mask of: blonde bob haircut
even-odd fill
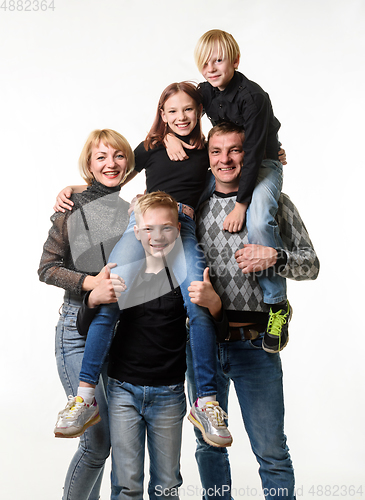
[[[136,203],[134,211],[135,211],[136,221],[138,226],[141,219],[148,209],[153,208],[165,207],[168,208],[173,212],[176,224],[178,224],[178,205],[176,200],[170,195],[162,191],[151,192],[140,197]]]
[[[240,55],[240,50],[238,44],[231,34],[221,30],[214,29],[207,32],[200,37],[195,48],[194,55],[196,64],[200,72],[202,71],[203,67],[211,57],[216,44],[217,42],[218,57],[229,60],[233,64]]]
[[[91,159],[92,149],[94,147],[98,147],[101,141],[107,146],[114,148],[114,149],[123,153],[127,160],[127,168],[125,178],[120,182],[122,183],[127,175],[133,170],[135,162],[133,150],[124,136],[113,130],[109,129],[104,129],[100,130],[98,129],[91,132],[83,148],[79,158],[79,170],[82,177],[88,185],[92,185],[93,176],[89,169]]]

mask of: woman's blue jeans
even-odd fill
[[[101,369],[100,380],[96,390],[96,397],[99,407],[100,414],[102,419],[100,423],[87,429],[84,434],[80,437],[79,446],[70,464],[66,477],[64,487],[63,500],[98,500],[100,496],[100,488],[103,475],[104,464],[110,452],[110,443],[108,419],[107,398],[106,394],[107,382],[106,364]],[[65,391],[67,395],[76,395],[79,382],[79,374],[84,352],[85,338],[81,337],[76,328],[76,320],[81,301],[81,297],[71,296],[66,291],[62,311],[56,330],[55,350],[58,372]]]
[[[202,281],[206,263],[204,254],[197,241],[195,233],[195,222],[185,214],[179,212],[179,222],[181,222],[181,229],[180,233],[183,249],[171,264],[173,273],[180,286],[190,326],[190,340],[192,348],[195,377],[197,385],[198,397],[210,396],[216,394],[215,326],[208,309],[204,308],[192,303],[189,296],[188,287],[192,281]],[[125,302],[120,302],[119,307],[115,304],[102,306],[93,321],[89,329],[85,350],[85,354],[80,375],[80,381],[96,384],[99,377],[100,370],[111,343],[116,323]],[[127,230],[110,255],[109,262],[117,263],[118,267],[112,270],[125,280],[127,288],[131,289],[135,277],[144,264],[144,251],[140,242],[136,239],[133,231],[134,219],[133,214]]]
[[[255,188],[253,192],[252,199],[247,211],[247,221],[248,239],[251,244],[258,244],[274,248],[284,248],[277,223],[275,218],[278,208],[278,202],[281,191],[283,179],[282,165],[279,161],[269,160],[263,160],[260,168]],[[286,300],[286,279],[275,273],[273,267],[269,269],[256,273],[260,286],[263,292],[264,302],[268,304],[274,304]]]
[[[186,403],[183,383],[175,385],[154,387],[134,385],[110,378],[108,392],[110,426],[112,445],[112,487],[111,500],[143,499],[144,460],[145,456],[145,442],[147,436],[147,444],[150,461],[150,478],[148,488],[149,499],[178,498],[177,492],[182,483],[182,478],[180,472],[180,457],[183,419],[186,412]]]
[[[263,491],[267,500],[295,500],[294,485],[294,472],[284,432],[284,405],[281,360],[279,354],[268,354],[262,348],[262,335],[255,340],[249,340],[221,343],[216,346],[217,366],[217,397],[223,410],[227,411],[230,382],[233,382],[240,407],[244,426],[249,438],[252,450],[258,462]],[[195,454],[199,470],[202,486],[208,494],[203,499],[217,498],[231,500],[231,474],[227,449],[212,447],[205,443],[200,432],[196,431],[197,448]],[[187,378],[189,399],[192,403],[196,397],[196,390],[189,342],[187,348]]]

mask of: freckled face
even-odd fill
[[[127,168],[127,160],[123,152],[106,145],[101,140],[99,144],[100,145],[92,147],[91,156],[89,167],[90,172],[94,175],[95,180],[103,184],[108,187],[116,187],[121,183],[125,175]]]

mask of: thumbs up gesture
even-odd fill
[[[115,264],[107,264],[98,275],[99,280],[97,285],[92,291],[89,296],[88,301],[88,306],[92,308],[96,307],[101,304],[106,304],[118,302],[118,298],[122,292],[126,290],[126,286],[124,280],[116,274],[111,273],[111,269],[117,265]]]
[[[214,318],[219,321],[222,313],[222,304],[220,299],[218,295],[215,291],[211,283],[209,273],[209,267],[206,267],[203,273],[203,281],[192,281],[188,287],[189,295],[191,302],[198,305],[202,307],[206,307]]]

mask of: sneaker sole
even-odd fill
[[[282,345],[280,350],[275,350],[268,347],[264,344],[264,342],[263,340],[262,346],[263,350],[268,353],[273,354],[281,352],[287,345],[289,341],[289,334],[286,343],[283,345]]]
[[[212,441],[207,437],[204,428],[196,418],[190,413],[189,413],[188,417],[187,417],[190,422],[197,428],[201,431],[202,435],[203,438],[206,443],[214,447],[227,447],[231,446],[233,440],[232,437],[230,442],[225,444],[219,444]]]
[[[282,351],[287,345],[289,341],[289,333],[287,339],[285,343],[281,348],[280,350],[275,350],[268,347],[264,344],[264,338],[262,342],[262,347],[265,352],[272,354],[278,353]],[[293,310],[292,306],[290,304],[289,316],[288,321],[288,325],[291,320],[293,311]]]
[[[75,434],[69,435],[71,434],[65,434],[61,432],[63,431],[55,431],[54,433],[56,438],[76,438],[81,436],[87,429],[88,428],[100,422],[101,418],[99,414],[98,414],[86,423],[82,429],[82,430]]]

